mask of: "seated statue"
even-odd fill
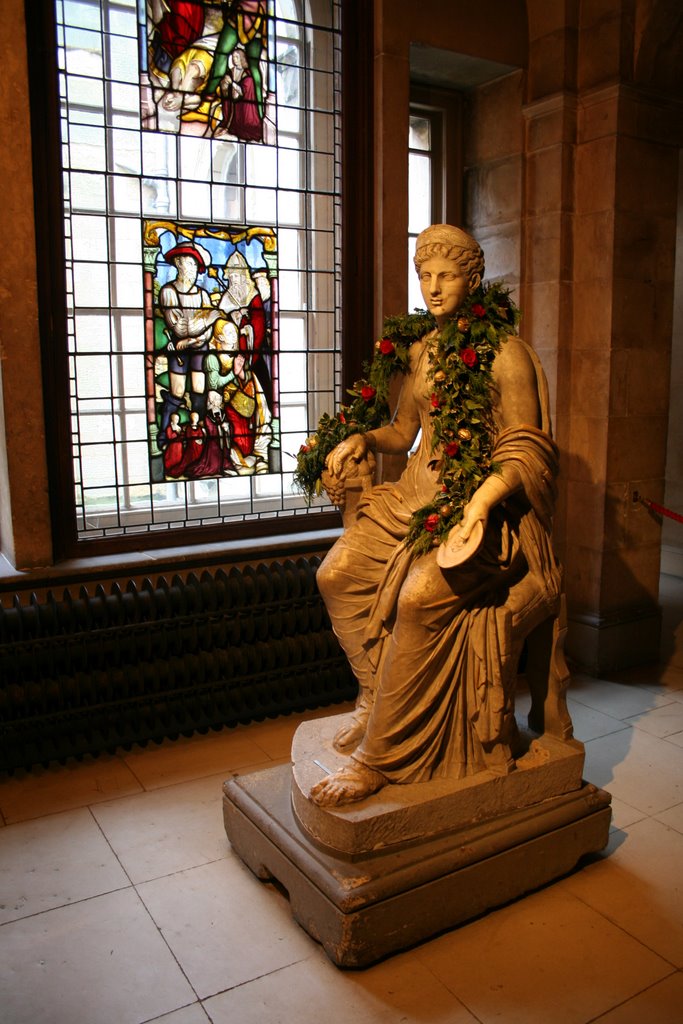
[[[553,554],[550,537],[558,453],[550,435],[547,388],[540,364],[531,349],[515,334],[513,313],[500,306],[494,315],[509,316],[510,332],[488,329],[481,282],[484,272],[483,252],[475,240],[457,227],[433,224],[418,236],[414,261],[425,303],[437,327],[412,345],[395,414],[388,425],[348,436],[329,453],[323,480],[333,501],[341,503],[344,480],[367,473],[366,460],[376,453],[411,453],[400,479],[364,490],[353,520],[319,567],[317,579],[335,631],[357,678],[360,694],[350,722],[334,737],[337,750],[348,755],[348,763],[313,786],[309,798],[322,807],[362,800],[388,784],[415,783],[439,777],[460,778],[488,769],[503,775],[514,769],[519,737],[514,712],[514,692],[522,643],[530,632],[558,615],[562,574]],[[474,469],[486,462],[486,469],[478,478]],[[415,544],[416,520],[422,541]],[[442,523],[455,522],[444,535]],[[447,406],[450,419],[439,415]]]

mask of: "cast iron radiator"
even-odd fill
[[[94,754],[127,746],[270,717],[351,699],[356,693],[356,683],[332,630],[314,579],[320,559],[312,557],[238,569],[212,571],[136,583],[132,579],[124,590],[115,584],[106,592],[100,583],[91,593],[83,586],[76,596],[67,590],[60,601],[50,591],[42,601],[33,594],[27,604],[15,596],[13,607],[0,608],[0,770],[6,771],[87,753]]]

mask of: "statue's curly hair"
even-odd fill
[[[445,224],[436,224],[427,228],[417,236],[414,263],[418,275],[423,263],[430,258],[437,256],[453,260],[461,267],[464,274],[471,279],[475,274],[483,278],[485,270],[484,252],[474,238],[459,228]]]

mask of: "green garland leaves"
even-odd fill
[[[353,401],[342,406],[336,416],[324,414],[319,421],[316,432],[308,438],[297,454],[297,468],[294,474],[295,485],[311,500],[322,491],[321,478],[327,456],[342,440],[355,433],[362,433],[386,424],[390,417],[388,400],[391,380],[397,372],[406,373],[409,369],[409,350],[411,345],[435,327],[435,321],[431,314],[421,311],[403,316],[386,317],[383,327],[383,338],[376,341],[373,362],[363,364],[364,377],[347,392]]]
[[[449,532],[462,518],[464,508],[484,479],[498,468],[492,462],[492,430],[491,367],[502,341],[515,331],[520,316],[506,289],[496,284],[480,287],[468,297],[461,309],[429,343],[429,351],[433,431],[432,448],[440,489],[433,500],[413,514],[407,540],[421,554],[447,538]],[[384,319],[383,338],[376,342],[373,363],[362,368],[366,376],[349,391],[352,400],[333,417],[326,414],[319,421],[317,430],[299,450],[294,481],[309,499],[321,492],[321,477],[328,453],[346,437],[382,426],[389,421],[388,388],[395,373],[409,371],[409,346],[435,329],[435,319],[423,310]]]

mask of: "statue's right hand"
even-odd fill
[[[368,446],[363,434],[352,434],[337,445],[328,456],[326,462],[326,467],[330,475],[334,477],[343,478],[346,474],[348,461],[358,463],[367,455]]]

